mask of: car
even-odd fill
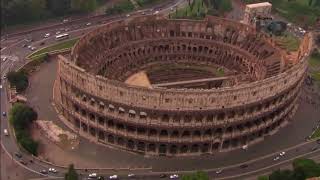
[[[218,174],[222,173],[222,169],[220,169],[216,171],[216,174]]]
[[[57,173],[57,170],[53,168],[49,168],[49,170],[48,171],[53,173]]]
[[[102,176],[98,176],[97,179],[100,180],[104,180],[104,177]]]
[[[129,179],[130,178],[135,177],[135,174],[128,174]]]
[[[130,14],[127,14],[126,17],[130,17]]]
[[[175,9],[172,7],[171,6],[170,11],[173,11]]]
[[[4,57],[2,60],[4,63],[7,59],[7,57]]]
[[[36,50],[36,47],[31,47],[32,52],[33,51]]]
[[[166,178],[168,176],[166,174],[162,174],[158,177],[162,178]]]
[[[31,159],[28,161],[31,163],[35,162]]]
[[[33,47],[30,45],[29,44],[28,49],[31,49]]]
[[[153,13],[154,15],[159,13],[159,11],[156,11]]]
[[[319,148],[316,146],[312,148],[311,151],[315,151]]]
[[[4,129],[4,134],[5,136],[9,136],[8,130],[6,129]]]
[[[174,174],[169,176],[171,180],[172,179],[176,179],[180,177],[176,174]]]
[[[16,151],[15,156],[18,158],[22,158],[22,154],[21,154],[17,152]]]
[[[86,24],[86,26],[90,26],[92,24],[90,22]]]
[[[145,12],[141,12],[142,16],[143,15],[147,14]]]
[[[68,22],[69,20],[68,19],[64,19],[63,22],[64,23]]]
[[[40,173],[43,174],[47,174],[49,173],[45,170],[41,170]]]
[[[280,159],[280,158],[281,157],[277,156],[272,160],[276,161]]]
[[[118,179],[118,176],[116,175],[113,175],[109,176],[109,179]]]
[[[48,38],[50,35],[50,33],[46,33],[44,36],[44,38]]]
[[[248,149],[248,145],[243,145],[242,148],[243,150],[247,150]]]
[[[41,46],[45,44],[45,42],[41,42],[40,45]]]
[[[3,79],[6,79],[6,75],[5,76],[4,74]]]
[[[2,114],[5,118],[6,115],[6,112],[2,112]],[[4,75],[4,77],[5,77],[5,76]]]
[[[282,153],[281,151],[279,155],[281,156],[284,156],[285,154],[284,150]]]
[[[60,31],[57,31],[56,34],[57,35],[61,33]]]
[[[247,168],[249,166],[247,164],[243,164],[238,167],[242,168]]]
[[[88,175],[90,176],[88,177],[97,177],[97,173],[92,173]]]
[[[64,31],[69,31],[70,29],[69,28],[65,28]]]
[[[4,86],[0,85],[0,89],[4,88],[2,87]]]
[[[28,165],[26,164],[28,163],[22,160],[19,161],[19,162],[24,165]]]

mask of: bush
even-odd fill
[[[21,92],[25,90],[28,86],[28,79],[27,74],[22,71],[14,72],[16,71],[12,71],[7,74],[7,76],[8,80],[11,86],[14,86],[16,88],[17,92]]]
[[[107,9],[106,9],[105,13],[109,15],[118,14],[132,11],[133,9],[134,11],[134,7],[132,3],[128,0],[123,0],[121,1],[112,7]]]
[[[68,171],[65,175],[65,180],[78,180],[78,175],[74,168],[74,165],[72,164],[70,165],[69,166]]]

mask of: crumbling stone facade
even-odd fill
[[[289,59],[285,52],[276,47],[268,35],[256,32],[254,28],[230,20],[213,17],[207,17],[204,21],[182,20],[170,20],[152,16],[114,22],[98,28],[82,37],[72,50],[71,60],[59,55],[59,64],[54,99],[55,103],[65,118],[82,135],[88,135],[95,138],[97,142],[106,144],[118,148],[146,154],[175,156],[184,155],[195,155],[231,150],[263,140],[264,136],[272,134],[288,123],[298,108],[297,100],[306,73],[307,63],[305,59],[309,52],[311,40],[307,34],[295,59]],[[171,62],[213,64],[235,71],[237,80],[233,85],[211,89],[184,89],[152,88],[140,87],[127,85],[123,81],[127,76],[136,71],[145,68],[150,64]]]

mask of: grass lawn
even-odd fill
[[[320,51],[317,53],[313,53],[310,57],[309,61],[309,65],[312,67],[320,67]]]
[[[191,2],[191,5],[181,9],[179,9],[176,11],[170,14],[170,17],[173,18],[179,19],[183,18],[190,19],[203,19],[208,10],[206,6],[203,2],[203,0],[194,0],[192,4]]]
[[[312,133],[311,139],[315,139],[320,138],[320,128],[318,127],[313,134]]]
[[[294,51],[298,50],[300,43],[300,42],[299,38],[296,37],[291,34],[287,33],[283,34],[285,35],[280,36],[276,36],[275,38],[280,47],[281,47],[289,51]]]
[[[60,50],[70,48],[74,46],[74,45],[78,40],[78,38],[74,39],[73,39],[59,43],[55,44],[51,46],[46,47],[37,51],[33,53],[28,56],[29,59],[33,59],[40,56],[44,56],[45,54],[46,53],[57,50]]]

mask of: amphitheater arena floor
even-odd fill
[[[154,171],[171,170],[186,170],[219,167],[247,161],[270,153],[280,151],[280,150],[297,144],[303,142],[306,136],[310,135],[320,116],[319,101],[318,103],[318,108],[313,105],[309,104],[305,101],[301,99],[301,103],[297,113],[294,118],[293,122],[274,135],[268,137],[263,141],[251,146],[247,151],[237,150],[226,153],[219,153],[211,156],[185,157],[174,158],[164,157],[145,157],[141,155],[126,152],[107,148],[103,146],[92,143],[87,140],[82,138],[79,147],[72,151],[63,151],[59,152],[59,156],[69,157],[70,162],[83,162],[87,161],[94,162],[94,167],[152,167]],[[39,119],[51,120],[61,127],[67,130],[67,127],[58,119],[55,111],[51,104],[52,98],[52,91],[53,83],[56,77],[56,69],[57,63],[54,61],[42,65],[40,70],[34,73],[30,78],[31,86],[26,93],[29,103],[38,111]],[[303,90],[302,97],[306,96],[305,90],[304,92]],[[80,164],[76,164],[77,167],[84,167]],[[68,162],[56,162],[59,164],[63,164]]]

